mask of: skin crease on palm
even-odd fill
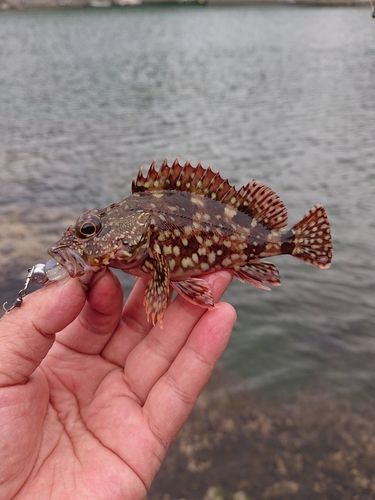
[[[210,311],[191,304],[178,295],[170,304],[161,327],[147,321],[143,300],[146,282],[139,278],[124,307],[122,289],[116,277],[108,270],[95,280],[86,296],[78,280],[69,278],[47,286],[27,296],[23,305],[0,319],[0,499],[53,500],[57,499],[136,500],[144,498],[169,446],[181,428],[226,346],[236,317],[233,307],[226,303],[218,303]],[[231,273],[223,271],[205,276],[217,302],[231,281]]]

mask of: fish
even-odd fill
[[[323,269],[330,267],[332,256],[332,240],[330,226],[323,204],[317,204],[308,211],[299,222],[287,230],[287,208],[277,194],[262,182],[253,179],[238,190],[210,167],[204,168],[201,162],[194,167],[189,160],[182,166],[177,158],[169,167],[167,158],[157,171],[154,160],[145,176],[140,168],[137,178],[132,181],[132,195],[105,208],[86,211],[77,220],[74,226],[69,227],[58,242],[49,248],[48,253],[67,270],[71,277],[78,277],[85,286],[89,287],[95,273],[107,267],[117,268],[128,274],[148,279],[145,291],[144,303],[148,319],[154,324],[162,324],[173,290],[192,303],[208,309],[215,306],[211,290],[202,275],[225,269],[238,279],[263,289],[280,285],[280,273],[275,265],[262,259],[284,254],[288,254],[310,265]]]

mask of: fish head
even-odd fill
[[[71,277],[83,277],[83,283],[89,284],[94,273],[107,266],[123,269],[130,269],[140,264],[146,257],[148,252],[150,233],[149,228],[151,216],[148,212],[133,210],[125,211],[119,206],[111,206],[106,209],[98,210],[91,210],[84,213],[78,218],[74,226],[70,226],[59,241],[48,249],[48,253],[67,270]]]

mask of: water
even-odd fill
[[[375,27],[369,9],[355,8],[264,7],[204,8],[143,6],[132,9],[92,9],[51,11],[3,12],[0,16],[0,302],[14,299],[23,281],[28,265],[47,260],[46,249],[83,210],[105,206],[130,194],[130,182],[141,165],[147,167],[154,158],[160,163],[166,156],[213,166],[238,186],[254,177],[268,183],[285,200],[292,225],[317,201],[325,204],[331,221],[334,243],[334,260],[330,271],[321,272],[285,256],[275,259],[282,275],[282,286],[269,293],[235,281],[225,297],[238,309],[238,321],[223,362],[239,374],[241,387],[277,393],[319,383],[350,396],[372,397],[375,392],[375,277],[373,256],[375,240],[374,206],[375,184]],[[132,280],[124,276],[124,286],[128,291]]]

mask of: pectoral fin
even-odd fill
[[[271,289],[266,286],[262,284],[265,283],[275,286],[280,285],[280,277],[279,272],[277,268],[274,264],[267,262],[256,262],[242,267],[239,271],[234,271],[234,276],[238,279],[243,282],[247,282],[261,289],[269,290]]]
[[[158,254],[154,254],[153,258],[149,258],[149,262],[153,265],[153,274],[147,285],[145,292],[144,303],[148,319],[151,319],[154,326],[158,322],[161,324],[169,303],[170,293],[169,269],[162,255]]]
[[[202,279],[190,277],[182,281],[175,281],[171,282],[171,286],[181,295],[190,302],[196,305],[206,308],[210,308],[214,307],[214,301],[211,290],[206,281]]]

